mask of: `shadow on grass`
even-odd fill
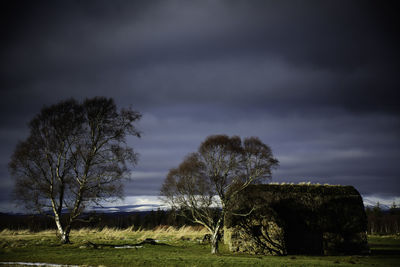
[[[399,255],[400,257],[400,246],[395,244],[376,244],[372,243],[371,246],[371,255]]]
[[[85,242],[84,247],[93,248],[97,249],[98,248],[102,247],[121,248],[137,248],[142,247],[142,246],[147,244],[151,245],[164,246],[171,246],[168,244],[164,243],[160,243],[156,241],[157,240],[150,238],[148,238],[139,243],[133,243],[135,244],[129,243],[115,245],[111,244],[95,243],[89,241]]]
[[[383,255],[399,255],[400,257],[400,250],[398,249],[382,248],[384,249],[371,249],[371,254],[372,256]]]

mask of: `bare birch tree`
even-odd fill
[[[255,137],[246,138],[242,141],[239,137],[229,137],[224,135],[209,136],[200,146],[198,152],[188,155],[178,167],[170,170],[162,186],[160,194],[169,205],[194,222],[202,225],[208,229],[211,235],[211,254],[218,253],[218,237],[223,225],[225,214],[230,211],[230,203],[233,197],[249,185],[265,182],[271,178],[271,170],[278,165],[278,161],[273,156],[270,148]]]
[[[141,114],[131,109],[122,109],[118,111],[113,99],[98,97],[79,103],[72,99],[42,109],[40,113],[33,118],[29,125],[30,133],[27,139],[17,145],[9,165],[10,172],[15,180],[14,197],[29,210],[54,218],[62,243],[68,243],[72,223],[77,220],[84,209],[91,204],[97,204],[103,200],[110,200],[122,197],[122,183],[128,170],[128,166],[136,164],[137,156],[132,149],[126,143],[126,135],[141,136],[133,123],[140,119]]]

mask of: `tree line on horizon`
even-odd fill
[[[158,227],[169,226],[177,228],[189,225],[193,226],[197,225],[183,216],[179,216],[175,210],[164,210],[158,209],[158,210],[134,212],[106,213],[86,213],[82,215],[85,219],[92,218],[86,222],[75,222],[73,229],[90,228],[102,230],[104,227],[119,229],[125,229],[130,227],[134,230],[150,230]],[[382,209],[378,202],[374,207],[367,207],[365,209],[368,221],[367,233],[373,235],[395,235],[400,233],[400,208],[395,204],[388,210]],[[56,230],[56,227],[52,219],[42,215],[26,215],[8,214],[0,213],[0,231],[7,229],[10,230],[28,230],[35,232],[46,230]]]
[[[197,225],[183,216],[179,216],[175,210],[164,210],[158,209],[156,210],[146,211],[106,213],[87,213],[81,214],[82,221],[75,221],[73,227],[74,229],[91,228],[100,230],[104,228],[123,229],[132,228],[132,230],[151,230],[160,227],[169,226],[177,228],[185,226],[193,226]],[[57,230],[53,220],[47,216],[36,214],[12,214],[0,213],[0,231],[5,230],[28,230],[33,232],[37,232],[47,230]],[[60,219],[64,222],[68,217],[68,216],[67,214]]]
[[[366,212],[368,223],[367,230],[368,234],[377,235],[390,235],[395,234],[400,235],[400,207],[393,203],[389,210],[382,209],[378,201],[374,207],[367,207]]]

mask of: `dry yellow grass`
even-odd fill
[[[0,231],[0,239],[1,237],[14,236],[31,236],[36,234],[40,234],[42,236],[51,236],[55,235],[56,231],[54,230],[47,230],[36,233],[26,229],[24,230],[16,230],[2,229],[4,230]]]
[[[146,230],[142,229],[136,230],[132,227],[122,229],[110,228],[106,227],[102,229],[88,228],[84,228],[71,231],[71,238],[86,239],[95,237],[96,239],[111,240],[117,240],[134,239],[140,241],[149,238],[164,240],[179,240],[183,239],[188,240],[193,240],[201,238],[209,232],[204,227],[196,226],[185,226],[178,228],[170,226],[159,226],[151,230]],[[42,237],[55,236],[57,230],[48,230],[37,232],[31,232],[28,230],[11,230],[5,229],[0,232],[0,239],[12,238],[16,236],[40,236]]]
[[[72,232],[71,235],[82,235],[95,234],[104,238],[105,239],[126,239],[133,238],[139,240],[144,240],[145,238],[162,239],[180,239],[185,238],[193,240],[193,239],[200,238],[209,232],[204,227],[185,226],[177,228],[170,226],[159,226],[154,229],[150,230],[138,229],[140,230],[135,230],[131,227],[124,229],[104,228],[100,230],[90,229],[82,229]]]

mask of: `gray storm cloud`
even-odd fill
[[[139,163],[132,172],[132,182],[126,184],[126,195],[156,195],[167,171],[178,164],[186,154],[195,151],[200,143],[210,134],[226,133],[230,135],[257,136],[270,145],[281,164],[274,174],[274,180],[285,182],[309,180],[322,183],[354,184],[362,194],[399,196],[398,176],[400,172],[397,162],[400,157],[400,110],[398,104],[399,37],[395,26],[399,19],[391,2],[379,3],[371,1],[322,2],[263,1],[95,1],[54,3],[50,1],[32,2],[3,1],[1,10],[0,79],[1,84],[0,99],[0,193],[2,201],[7,201],[13,183],[7,172],[7,164],[17,141],[27,137],[27,123],[42,107],[70,97],[80,99],[99,95],[113,97],[121,107],[130,105],[145,114],[139,125],[144,133],[141,140],[131,140],[131,145],[141,154]]]

